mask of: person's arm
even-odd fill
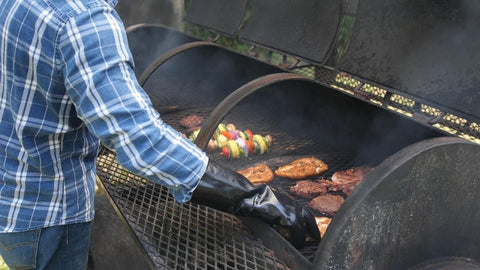
[[[60,37],[59,50],[66,91],[74,104],[79,118],[85,123],[90,131],[97,136],[106,147],[115,150],[118,162],[125,168],[138,175],[168,187],[173,196],[180,202],[188,201],[193,190],[204,173],[208,160],[205,153],[160,119],[160,115],[155,111],[147,95],[138,84],[134,74],[132,57],[128,47],[126,35],[122,23],[114,10],[109,7],[98,7],[84,12],[76,16],[66,23]]]

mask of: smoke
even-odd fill
[[[139,1],[123,0],[119,0],[116,9],[123,21],[126,28],[127,27],[142,23],[159,24],[175,28],[181,23],[183,8],[183,1],[177,0],[143,0]]]
[[[133,55],[135,64],[135,73],[138,78],[145,69],[156,59],[163,54],[172,49],[185,43],[194,41],[194,39],[180,32],[170,28],[156,25],[158,26],[141,26],[134,28],[127,32],[129,47]]]

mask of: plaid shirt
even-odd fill
[[[0,0],[0,232],[12,232],[57,225],[89,221],[94,218],[93,202],[96,173],[95,166],[100,141],[107,147],[116,151],[118,160],[121,165],[136,174],[169,187],[171,194],[180,202],[188,201],[205,170],[208,160],[207,156],[178,132],[162,122],[147,96],[138,84],[133,71],[133,62],[122,23],[114,10],[115,0]]]

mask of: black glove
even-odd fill
[[[195,203],[203,205],[225,212],[241,216],[254,216],[263,220],[273,226],[280,226],[288,229],[290,241],[294,247],[299,248],[304,246],[307,233],[312,238],[319,240],[320,236],[315,220],[312,214],[298,204],[290,197],[284,194],[274,191],[266,185],[254,186],[246,178],[232,170],[210,160],[205,173],[196,189],[194,190],[191,201]]]

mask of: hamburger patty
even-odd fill
[[[290,187],[290,192],[298,196],[306,198],[313,198],[317,196],[326,194],[327,192],[327,188],[326,186],[321,184],[321,183],[304,180],[296,182],[296,185]]]
[[[180,121],[180,125],[183,127],[190,129],[195,129],[199,128],[202,124],[204,120],[203,117],[194,114],[183,117]]]
[[[328,192],[341,192],[343,187],[342,185],[335,183],[332,181],[324,179],[320,179],[322,180],[318,180],[317,182],[326,188]]]
[[[373,168],[369,166],[361,166],[359,167],[354,167],[346,170],[340,171],[334,173],[331,178],[333,183],[341,188],[342,192],[349,196],[352,193],[354,189],[365,177]]]
[[[347,183],[358,183],[363,180],[366,175],[373,169],[373,167],[367,166],[361,166],[357,167],[354,167],[346,170],[340,171],[335,172],[332,176],[331,178],[334,183],[344,184]]]
[[[328,194],[327,195],[323,195],[316,197],[309,202],[309,206],[313,209],[324,215],[332,217],[340,208],[344,201],[343,197],[338,195],[334,195]]]

